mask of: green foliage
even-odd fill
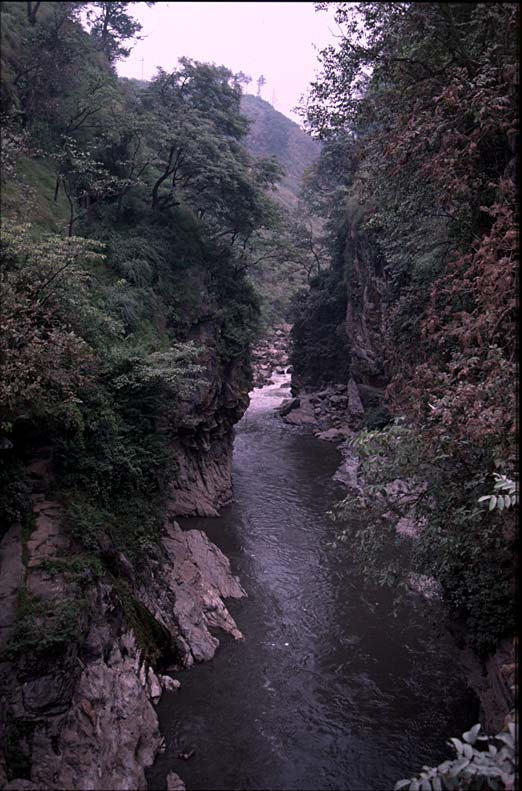
[[[342,326],[346,313],[346,296],[344,292],[340,273],[332,270],[312,279],[309,292],[300,292],[294,298],[290,315],[293,324],[290,360],[294,368],[293,380],[301,386],[307,384],[316,386],[327,382],[347,380],[349,373],[349,360]]]
[[[517,51],[512,33],[516,12],[514,4],[427,3],[339,3],[332,6],[342,35],[321,53],[322,74],[312,85],[303,115],[310,131],[324,142],[321,158],[305,180],[307,202],[324,217],[330,261],[322,294],[314,282],[296,317],[295,371],[299,382],[316,385],[324,375],[316,348],[320,346],[327,368],[337,349],[351,367],[359,362],[358,318],[364,317],[364,331],[380,359],[372,369],[359,366],[360,381],[375,375],[387,386],[385,405],[391,414],[405,416],[408,422],[386,426],[383,431],[364,432],[356,443],[362,466],[363,491],[350,493],[340,511],[352,523],[340,535],[367,572],[385,581],[406,584],[411,571],[436,578],[452,615],[465,624],[472,647],[484,655],[514,628],[514,508],[516,501],[516,297],[518,244],[516,195]],[[327,325],[315,317],[336,298],[345,300],[347,316]],[[414,541],[394,529],[397,521],[417,527]],[[383,422],[367,415],[367,427],[380,428]]]
[[[80,640],[86,626],[84,617],[86,601],[81,598],[71,598],[60,600],[40,600],[30,595],[23,589],[20,593],[18,617],[4,652],[7,658],[12,659],[24,654],[54,654],[63,652],[71,642]]]
[[[448,760],[433,768],[425,766],[418,777],[408,780],[399,780],[394,787],[394,791],[451,791],[455,789],[464,789],[501,791],[513,789],[515,777],[515,750],[516,724],[511,720],[505,730],[493,736],[479,736],[481,725],[477,724],[462,735],[462,741],[456,738],[451,738],[448,743],[456,754],[456,759]]]
[[[491,463],[478,450],[469,448],[466,455],[454,456],[450,437],[438,456],[433,456],[429,443],[415,428],[402,422],[394,422],[381,431],[362,431],[351,443],[360,460],[362,491],[350,493],[339,506],[336,516],[344,521],[338,536],[349,545],[352,556],[370,577],[407,588],[411,572],[435,578],[442,586],[444,598],[453,615],[465,623],[469,642],[478,653],[486,654],[494,649],[498,641],[514,629],[513,548],[514,533],[511,514],[486,511],[476,503],[488,480],[487,470]],[[413,538],[396,530],[400,519],[413,520],[416,527]]]
[[[519,495],[518,494],[518,481],[514,481],[502,474],[494,473],[495,482],[494,486],[495,494],[481,496],[478,501],[487,503],[490,511],[496,508],[501,511],[505,508],[510,508],[518,504]]]
[[[86,17],[90,34],[93,38],[96,46],[105,54],[110,62],[127,56],[131,52],[131,47],[123,45],[126,41],[138,39],[142,27],[128,12],[130,7],[136,3],[130,2],[93,2],[87,4]],[[152,6],[155,2],[146,2],[145,5]]]
[[[12,450],[1,450],[0,455],[0,511],[3,515],[3,523],[0,531],[0,535],[7,531],[11,524],[24,521],[31,511],[29,498],[31,491],[31,486],[23,460],[17,457]]]
[[[74,582],[83,582],[92,578],[99,579],[104,575],[104,568],[97,555],[78,554],[68,558],[48,560],[41,563],[39,568],[49,573],[62,576]]]

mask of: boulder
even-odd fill
[[[297,397],[290,399],[284,399],[279,409],[280,416],[284,417],[288,415],[292,411],[300,407],[301,401],[299,397]]]
[[[285,422],[298,426],[315,425],[317,424],[317,420],[315,416],[309,412],[302,409],[296,409],[289,414],[284,417]]]
[[[354,379],[350,378],[347,389],[348,399],[348,409],[353,416],[360,417],[364,416],[364,408],[359,393],[358,387]]]
[[[331,429],[317,433],[316,436],[319,439],[330,442],[339,442],[345,440],[349,434],[347,430],[340,428],[329,428]]]
[[[162,686],[165,691],[176,691],[182,686],[179,680],[175,679],[170,676],[164,675],[158,675],[158,678]]]
[[[329,403],[335,407],[344,408],[348,405],[348,397],[344,395],[334,395],[329,398]]]
[[[186,787],[182,779],[174,771],[170,771],[167,775],[166,780],[166,787],[167,791],[185,791]]]

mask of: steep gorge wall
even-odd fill
[[[356,385],[365,409],[372,409],[380,404],[386,382],[383,344],[385,305],[387,286],[380,253],[366,233],[360,230],[359,223],[354,220],[347,223],[338,241],[331,268],[312,281],[309,291],[296,312],[295,321],[292,331],[292,347],[291,360],[294,367],[292,381],[295,392],[313,390],[332,383],[347,384],[351,381]]]
[[[62,521],[63,505],[49,494],[53,480],[53,448],[43,448],[31,462],[33,524],[30,529],[14,523],[0,544],[0,601],[2,613],[0,636],[1,740],[0,787],[7,789],[92,789],[97,788],[146,789],[145,771],[163,745],[155,707],[164,690],[175,690],[177,682],[163,672],[211,659],[219,644],[215,630],[242,638],[223,601],[245,595],[226,558],[199,530],[182,531],[173,517],[195,515],[214,516],[232,496],[231,465],[233,426],[246,409],[251,375],[247,356],[229,359],[219,354],[220,325],[215,321],[194,321],[189,335],[202,349],[203,376],[189,398],[175,406],[175,429],[168,428],[173,461],[169,474],[165,520],[159,544],[145,548],[138,563],[131,563],[124,552],[108,549],[102,570],[79,563],[85,551],[72,539]]]

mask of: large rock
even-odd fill
[[[324,441],[333,442],[340,442],[345,441],[347,437],[351,435],[350,429],[336,428],[331,428],[321,432],[316,433],[316,437]]]
[[[285,422],[297,426],[313,426],[317,425],[317,418],[314,411],[314,407],[310,396],[301,396],[299,400],[300,402],[299,407],[294,409],[290,412],[282,417]]]
[[[240,598],[247,595],[231,571],[229,561],[218,548],[199,530],[183,531],[176,522],[166,525],[162,545],[165,553],[164,560],[152,570],[151,579],[138,590],[140,598],[154,616],[173,636],[173,646],[185,666],[191,666],[194,662],[212,659],[220,641],[210,630],[219,629],[239,640],[243,636],[223,602],[224,598]]]
[[[186,787],[182,779],[174,771],[170,771],[167,775],[166,780],[166,791],[185,791]]]
[[[125,579],[123,591],[106,582],[95,582],[86,594],[83,637],[81,624],[78,635],[56,655],[26,656],[0,663],[1,708],[0,713],[0,735],[3,741],[12,740],[20,721],[28,732],[20,746],[30,767],[30,778],[12,780],[9,788],[30,789],[146,789],[145,769],[152,764],[163,743],[155,709],[164,689],[171,691],[179,687],[177,680],[156,674],[148,662],[147,646],[129,606],[128,596],[149,612],[147,617],[169,639],[172,653],[186,666],[212,657],[220,641],[211,633],[218,628],[238,639],[242,636],[222,599],[229,597],[239,598],[246,595],[224,555],[200,530],[184,531],[175,523],[166,525],[162,544],[153,557],[143,558],[139,587],[132,587],[132,579]],[[60,525],[60,509],[39,502],[36,529],[27,543],[27,580],[38,579],[41,600],[55,601],[57,592],[67,595],[69,589],[62,576],[56,573],[52,584],[44,585],[40,563],[60,557],[67,540]],[[16,574],[2,577],[5,604],[10,604],[21,576],[20,530],[16,528],[7,534],[2,545],[2,557]],[[0,785],[8,781],[0,760]],[[4,619],[7,627],[11,626],[12,614]]]
[[[232,501],[232,425],[228,434],[219,438],[203,440],[200,445],[191,448],[177,441],[173,448],[173,455],[177,464],[177,470],[170,486],[170,500],[169,511],[174,516],[194,516],[217,517],[220,509]]]
[[[291,399],[284,399],[281,404],[279,408],[279,414],[283,417],[289,414],[291,411],[300,407],[301,402],[299,398],[296,397]]]
[[[347,388],[348,400],[348,409],[351,415],[355,417],[362,417],[364,414],[364,409],[356,382],[353,378],[350,378]]]

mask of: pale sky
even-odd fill
[[[150,8],[140,2],[133,7],[133,16],[143,25],[142,34],[147,38],[137,42],[128,58],[118,63],[118,73],[122,76],[149,79],[155,74],[157,65],[169,71],[176,67],[178,58],[184,56],[200,61],[224,65],[234,72],[242,71],[252,77],[253,82],[245,89],[250,93],[257,93],[256,79],[262,74],[267,82],[261,90],[261,96],[272,104],[281,112],[299,123],[299,118],[292,111],[319,70],[316,50],[335,42],[334,34],[338,34],[331,10],[315,12],[313,2],[198,2],[160,2]]]

